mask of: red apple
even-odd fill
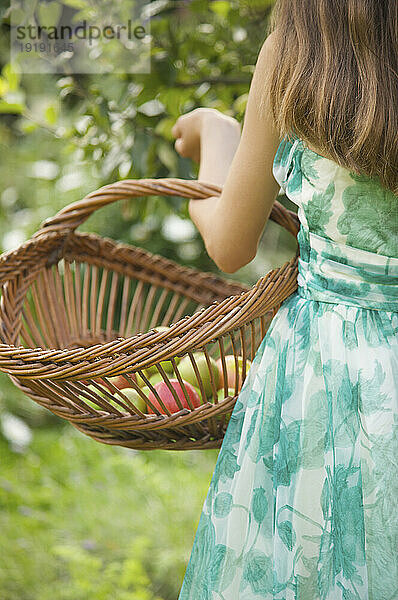
[[[207,363],[206,356],[203,352],[194,352],[193,357],[197,366],[200,376],[203,382],[203,385],[206,396],[212,396],[211,374]],[[200,388],[198,379],[189,355],[187,355],[179,362],[178,369],[182,378],[198,388]],[[209,357],[210,367],[213,374],[216,390],[219,386],[219,373],[216,362],[213,358]]]
[[[121,375],[116,376],[107,378],[107,383],[109,382],[119,389],[131,388],[132,387],[129,381]],[[135,374],[129,374],[129,378],[130,376],[136,383],[136,378]],[[106,386],[112,391],[113,391],[112,387],[110,385]]]
[[[177,412],[181,410],[177,404],[171,391],[164,381],[155,384],[154,387],[166,408],[172,413]],[[201,400],[196,390],[190,383],[183,380],[187,393],[194,408],[201,405]],[[182,387],[177,379],[171,379],[170,384],[174,389],[183,407],[190,409],[184,394]],[[158,409],[160,413],[167,415],[152,391],[149,394],[149,400],[154,407]],[[154,413],[151,407],[148,402],[148,413]]]
[[[227,375],[227,382],[228,388],[235,388],[235,355],[226,355],[225,359]],[[237,357],[238,363],[238,390],[240,390],[242,386],[243,357],[239,356]],[[217,361],[217,365],[219,373],[219,386],[221,389],[224,385],[223,366],[221,356]],[[251,366],[251,360],[246,360],[246,377]]]

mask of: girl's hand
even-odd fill
[[[191,159],[198,163],[200,162],[201,152],[201,143],[204,135],[210,130],[214,133],[214,128],[218,128],[224,132],[226,129],[239,139],[240,133],[240,125],[238,121],[232,117],[226,115],[215,109],[201,107],[182,115],[178,118],[171,131],[173,136],[177,138],[175,144],[175,149],[182,157]]]

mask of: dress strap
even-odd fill
[[[287,169],[288,171],[291,164],[294,153],[296,149],[300,142],[300,139],[297,138],[292,145],[288,156],[287,163]]]
[[[296,149],[300,143],[300,140],[294,136],[292,142],[286,135],[281,141],[276,152],[273,164],[273,174],[276,180],[279,184],[284,192],[286,192],[286,187],[290,173],[292,169],[292,162],[293,164]]]

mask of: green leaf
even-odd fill
[[[39,3],[36,10],[39,22],[41,26],[51,27],[55,27],[58,25],[62,12],[63,7],[61,3],[53,1],[54,2]]]
[[[0,78],[0,97],[4,96],[9,90],[9,86],[5,78],[1,77]]]
[[[8,62],[2,69],[2,74],[7,83],[8,87],[8,91],[13,92],[17,91],[19,86],[20,78],[20,74],[17,67],[15,65],[11,66]]]
[[[0,113],[5,114],[20,114],[23,112],[24,108],[23,104],[17,103],[9,103],[4,100],[0,100]]]
[[[18,127],[20,131],[26,134],[28,134],[34,132],[39,126],[38,124],[34,122],[24,118],[21,118],[18,123]]]
[[[63,4],[70,6],[76,9],[85,9],[87,6],[87,0],[63,0]]]
[[[248,98],[249,93],[245,93],[236,98],[236,99],[233,104],[233,108],[236,112],[243,113],[246,109]]]
[[[177,169],[178,160],[178,156],[169,144],[160,142],[157,150],[159,159],[169,170],[171,172],[175,173]]]
[[[239,5],[241,8],[246,7],[250,7],[251,9],[264,10],[266,9],[274,4],[274,0],[238,0]]]
[[[175,140],[174,139],[171,133],[171,130],[175,122],[175,119],[167,117],[165,117],[158,122],[154,129],[155,133],[164,137],[171,140]]]
[[[55,125],[57,121],[58,115],[58,108],[55,104],[51,104],[46,108],[45,113],[45,118],[49,125]]]
[[[32,10],[27,9],[27,4],[24,5],[25,10],[16,6],[11,6],[15,3],[12,2],[11,5],[10,17],[10,21],[13,27],[27,23],[32,16],[31,14]]]
[[[210,8],[213,12],[222,17],[227,17],[231,7],[230,8],[230,3],[229,1],[221,0],[216,0],[211,3]]]

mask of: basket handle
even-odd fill
[[[219,196],[223,190],[221,186],[197,181],[174,178],[164,178],[162,179],[126,179],[104,186],[89,194],[81,200],[68,205],[62,209],[54,216],[44,221],[40,229],[35,233],[34,238],[52,231],[67,233],[71,233],[80,225],[85,222],[88,217],[98,209],[102,207],[122,199],[152,195],[177,196],[196,199],[202,199],[212,196]],[[270,218],[282,226],[295,236],[297,236],[299,225],[299,219],[295,213],[287,209],[276,200],[272,208]]]

